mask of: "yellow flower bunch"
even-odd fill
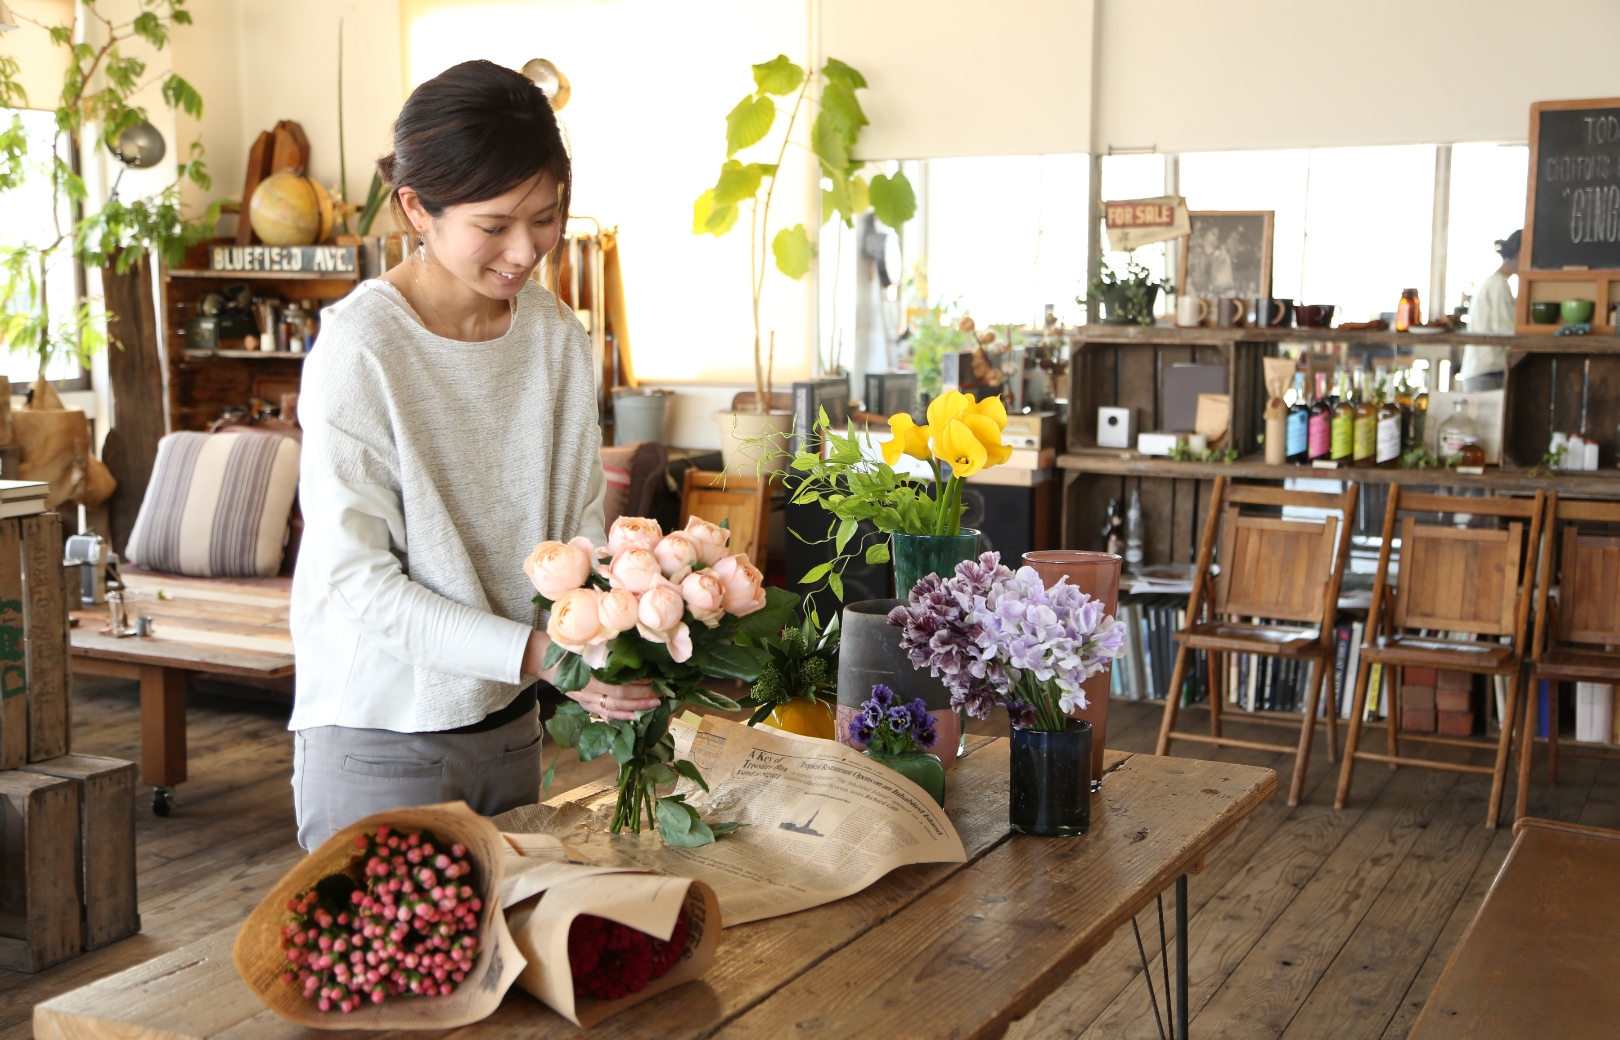
[[[948,391],[931,401],[927,410],[928,426],[917,426],[909,414],[901,413],[890,417],[889,422],[894,437],[881,445],[884,461],[893,466],[903,454],[928,462],[936,458],[950,465],[952,475],[957,478],[969,477],[988,467],[1003,464],[1011,457],[1012,447],[1002,444],[1002,433],[1007,424],[1007,414],[999,396],[980,401],[971,393]]]

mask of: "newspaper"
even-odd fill
[[[626,867],[701,880],[715,891],[725,927],[786,914],[834,901],[863,890],[898,866],[915,863],[965,861],[965,848],[942,808],[916,784],[843,744],[691,714],[670,724],[679,753],[697,763],[711,789],[707,794],[685,780],[679,789],[706,819],[744,824],[712,845],[689,849],[664,845],[651,828],[638,835],[609,833],[610,799],[596,810],[575,803],[527,805],[494,818],[501,832],[552,834],[567,847],[569,858],[600,866]]]

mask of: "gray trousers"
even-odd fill
[[[539,801],[541,733],[537,714],[531,713],[497,729],[476,733],[400,733],[384,730],[326,726],[296,731],[292,780],[300,846],[311,851],[342,828],[364,817],[391,809],[463,800],[481,815],[490,816]]]

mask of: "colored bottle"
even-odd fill
[[[1296,371],[1293,402],[1290,407],[1286,420],[1287,462],[1301,466],[1309,461],[1308,442],[1309,407],[1306,401],[1304,373]]]
[[[1403,412],[1397,401],[1394,389],[1386,378],[1380,397],[1376,423],[1375,465],[1384,468],[1399,468],[1403,447]]]
[[[1346,375],[1342,370],[1338,376],[1338,383],[1330,430],[1330,459],[1343,465],[1348,465],[1351,461],[1353,441],[1354,406],[1349,396]]]
[[[1426,371],[1414,366],[1410,374],[1413,387],[1411,395],[1411,402],[1407,420],[1409,427],[1407,438],[1408,445],[1426,446],[1426,417],[1429,405],[1429,397],[1426,387]]]
[[[1394,329],[1398,332],[1408,331],[1411,327],[1422,324],[1421,307],[1417,288],[1403,289],[1396,311]]]
[[[1444,462],[1459,454],[1464,444],[1478,443],[1478,433],[1476,424],[1467,411],[1467,401],[1465,397],[1460,397],[1454,400],[1453,414],[1440,424],[1437,434],[1437,453],[1441,461]]]
[[[1331,442],[1332,406],[1327,394],[1327,373],[1319,371],[1316,375],[1316,399],[1309,409],[1308,424],[1308,457],[1311,462],[1329,457]]]
[[[1356,398],[1353,408],[1353,463],[1358,466],[1371,466],[1375,464],[1377,423],[1377,408],[1366,385],[1365,369],[1357,369],[1355,390]]]

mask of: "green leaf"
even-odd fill
[[[776,112],[775,104],[769,96],[751,95],[739,102],[727,116],[727,157],[762,140],[770,131],[773,125]]]
[[[849,541],[857,532],[859,524],[855,519],[843,519],[839,526],[835,542],[836,552],[841,555]]]
[[[583,762],[592,760],[610,751],[619,732],[612,726],[601,722],[593,722],[583,727],[578,738],[576,748],[579,760]]]
[[[748,726],[756,726],[765,720],[774,712],[777,705],[774,703],[768,703],[757,708],[751,716],[747,723]]]
[[[897,229],[914,217],[916,210],[916,199],[912,186],[903,173],[897,172],[892,178],[881,174],[873,178],[869,188],[872,206],[875,214],[880,221],[890,228]]]
[[[779,231],[773,240],[772,247],[778,269],[793,280],[801,279],[810,270],[811,262],[817,251],[809,240],[805,225],[801,223]]]
[[[766,606],[740,620],[736,629],[737,634],[757,639],[776,635],[788,623],[798,605],[798,597],[784,589],[776,587],[766,587]]]
[[[768,62],[752,66],[754,80],[759,91],[766,94],[787,95],[799,89],[804,79],[804,69],[793,63],[784,54],[780,54]]]
[[[829,82],[823,91],[821,98],[822,111],[829,116],[832,123],[844,137],[846,143],[852,144],[863,126],[868,126],[869,122],[851,88],[838,82]]]
[[[591,677],[591,672],[589,667],[581,656],[568,651],[554,673],[553,683],[560,692],[568,693],[583,689]]]
[[[571,700],[557,708],[555,714],[546,722],[546,728],[561,747],[576,747],[581,731],[589,722],[589,715],[578,703]]]
[[[812,126],[811,141],[812,150],[829,173],[837,171],[841,176],[849,161],[847,140],[827,112],[822,110],[817,116]]]
[[[736,821],[726,821],[709,825],[711,832],[717,837],[734,831],[744,825]]]
[[[645,767],[642,774],[646,780],[658,786],[671,786],[679,780],[679,774],[670,765],[663,763],[655,763]]]
[[[542,661],[542,668],[546,670],[553,668],[567,651],[558,643],[553,642],[547,648]]]
[[[717,206],[715,202],[715,189],[710,189],[702,194],[694,203],[693,234],[712,234],[719,237],[727,233],[736,222],[738,215],[738,209],[735,205]]]
[[[560,750],[552,758],[551,762],[544,772],[542,778],[542,792],[543,796],[549,796],[549,788],[554,780],[555,772],[558,764],[561,758]]]
[[[166,104],[172,109],[179,109],[195,119],[203,119],[203,98],[188,82],[177,75],[170,74],[164,81],[162,87],[162,95]]]
[[[831,561],[816,565],[800,579],[799,584],[809,584],[819,580],[826,576],[832,569],[832,563]]]
[[[889,544],[885,541],[874,544],[867,548],[864,559],[867,564],[884,564],[891,561]]]
[[[697,847],[714,843],[715,834],[701,819],[697,810],[672,796],[658,799],[655,805],[660,835],[666,844],[678,847]]]
[[[703,791],[708,792],[709,788],[696,764],[686,760],[677,760],[671,764],[681,775],[689,779]]]
[[[699,688],[694,688],[684,693],[683,699],[688,703],[721,711],[734,712],[741,710],[741,705],[730,698],[710,690]],[[715,670],[715,678],[739,678],[745,681],[751,681],[757,675],[758,665],[747,651],[743,651],[743,655],[749,661],[753,675],[747,676],[721,674]],[[744,648],[731,648],[739,651]]]
[[[734,205],[744,200],[754,198],[762,182],[762,168],[760,164],[744,164],[732,158],[723,164],[714,192],[714,203],[718,206]]]
[[[615,761],[622,766],[631,760],[635,754],[634,750],[636,737],[634,723],[624,719],[610,724],[614,731],[609,750]]]
[[[863,213],[871,206],[870,191],[869,185],[865,178],[857,175],[848,178],[852,208],[855,213]]]
[[[853,68],[837,59],[829,58],[821,71],[823,75],[829,82],[839,84],[851,90],[866,88],[868,84],[863,75]]]
[[[842,578],[837,572],[828,574],[828,586],[838,600],[842,602],[844,594]]]
[[[835,212],[842,220],[847,227],[853,227],[854,201],[852,185],[841,171],[824,171],[832,186],[823,193],[824,205],[828,210],[826,215],[830,218]]]

